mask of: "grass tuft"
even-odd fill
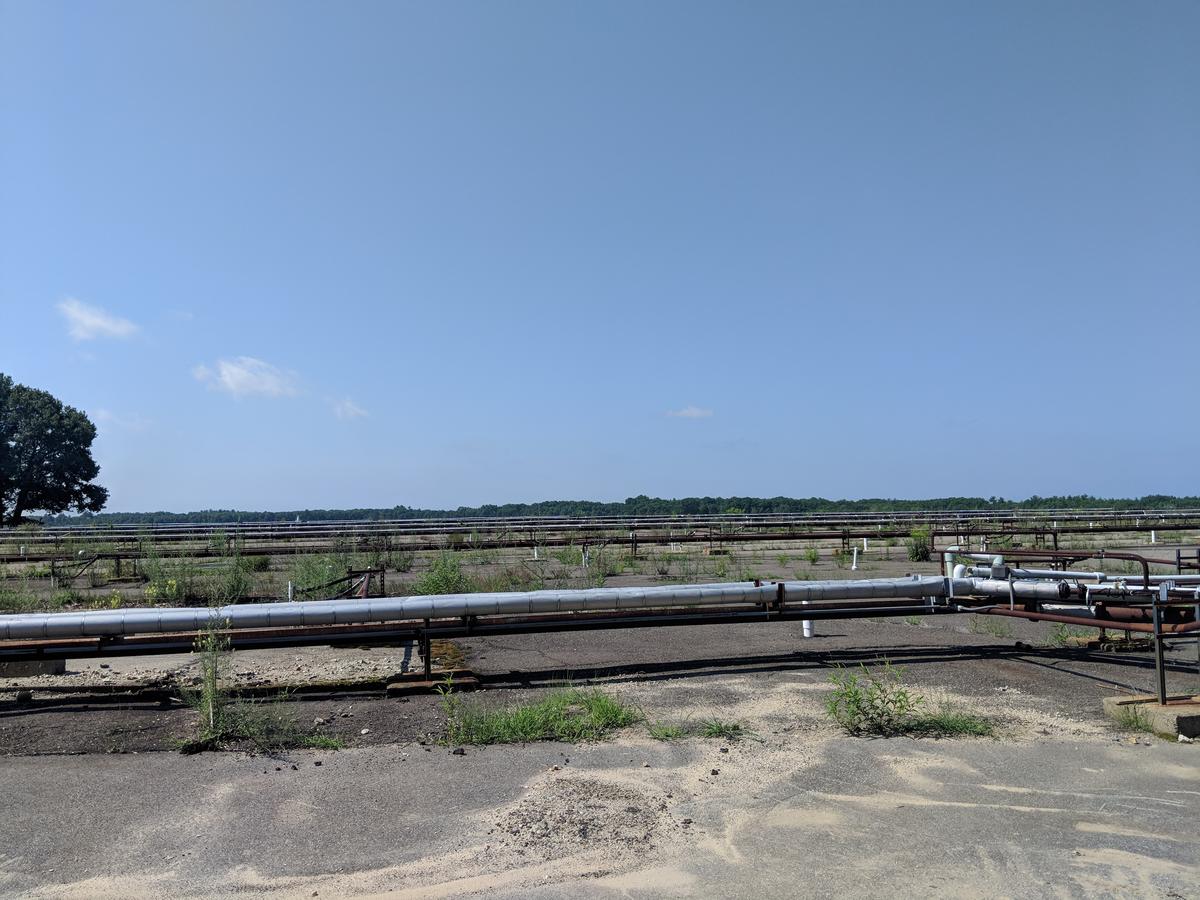
[[[986,615],[974,615],[969,624],[969,629],[971,633],[979,635],[988,635],[998,638],[1008,638],[1014,636],[1014,629],[1009,622]]]
[[[1114,712],[1113,718],[1118,727],[1122,730],[1155,734],[1152,722],[1143,705],[1134,703],[1118,706]]]
[[[453,744],[474,744],[525,743],[544,740],[575,742],[601,739],[616,730],[634,724],[642,719],[641,714],[615,697],[597,689],[560,688],[535,703],[513,705],[497,710],[489,710],[477,704],[464,701],[447,688],[441,691],[443,708],[447,716],[446,742]]]
[[[739,741],[748,734],[747,730],[741,723],[724,721],[716,718],[703,720],[699,726],[698,733],[704,738],[720,738],[731,741]]]
[[[681,725],[663,722],[648,722],[647,727],[650,737],[656,740],[663,741],[671,741],[681,739],[687,735],[687,729]]]

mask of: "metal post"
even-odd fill
[[[1167,603],[1170,582],[1165,582],[1160,585],[1159,592],[1152,605],[1153,617],[1153,634],[1157,690],[1157,697],[1159,705],[1165,705],[1167,696],[1166,691],[1166,681],[1163,655],[1162,634],[1162,615],[1160,603]]]
[[[421,633],[421,649],[423,660],[423,666],[425,681],[432,681],[432,670],[431,645],[429,634],[430,620],[425,618],[424,622],[425,626]]]

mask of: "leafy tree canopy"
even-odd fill
[[[11,377],[0,373],[0,524],[9,525],[20,523],[28,511],[59,513],[72,508],[80,512],[99,511],[107,500],[108,490],[91,482],[100,471],[90,452],[96,433],[95,426],[82,411],[65,405],[49,393],[14,383]]]

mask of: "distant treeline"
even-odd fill
[[[780,513],[800,514],[854,512],[923,511],[1110,508],[1117,509],[1161,509],[1200,508],[1200,497],[1153,495],[1138,498],[1116,499],[1080,495],[1044,497],[1034,496],[1024,500],[1008,500],[1003,498],[961,497],[910,500],[888,499],[834,500],[822,498],[793,498],[715,497],[664,499],[642,495],[617,502],[566,500],[461,507],[451,510],[423,509],[408,507],[274,511],[205,510],[185,513],[164,512],[87,514],[79,516],[58,515],[43,518],[45,524],[88,524],[230,523],[252,521],[293,522],[534,516],[689,515]]]

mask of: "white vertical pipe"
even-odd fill
[[[858,559],[858,549],[856,545],[853,549],[853,555],[851,571],[856,571],[858,567],[857,565]]]

